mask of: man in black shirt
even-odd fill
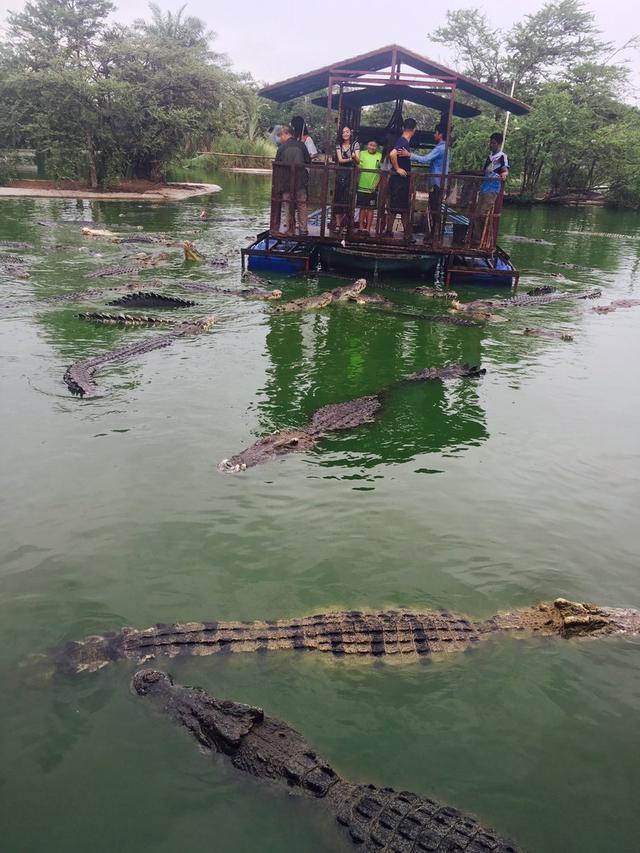
[[[417,122],[412,118],[408,118],[403,123],[403,132],[395,144],[389,155],[392,169],[389,185],[389,211],[390,215],[387,220],[385,233],[390,237],[393,232],[393,226],[397,213],[401,214],[405,234],[409,239],[409,226],[411,214],[410,207],[410,190],[411,152],[409,143],[415,134],[417,127]]]
[[[273,177],[275,192],[280,195],[281,201],[278,222],[279,233],[295,234],[295,220],[297,215],[299,236],[307,236],[308,230],[307,191],[309,175],[308,171],[304,166],[312,162],[305,144],[294,138],[292,129],[288,124],[281,128],[280,135],[281,143],[276,153]],[[290,211],[292,199],[294,203],[294,210]],[[279,168],[277,164],[282,164]]]

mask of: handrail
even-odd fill
[[[495,251],[505,184],[495,179],[495,192],[486,175],[430,173],[420,169],[412,170],[405,179],[390,172],[334,163],[288,164],[274,162],[272,168],[271,232],[277,236],[306,235],[308,202],[321,211],[320,223],[313,222],[310,237],[330,241],[346,239],[379,245],[423,245],[432,251],[468,250],[479,254],[491,254]],[[375,226],[369,231],[360,233],[355,222],[355,211],[363,206],[358,204],[358,175],[372,173],[379,176],[375,202]],[[400,240],[397,231],[388,233],[396,226],[398,213],[402,214],[403,230]]]

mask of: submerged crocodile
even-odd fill
[[[567,342],[572,342],[574,339],[571,334],[559,331],[547,330],[535,327],[526,327],[522,333],[525,336],[532,336],[551,339],[558,339]]]
[[[302,427],[283,430],[262,438],[240,453],[228,459],[223,459],[218,465],[218,470],[227,473],[237,473],[292,452],[302,452],[314,448],[321,437],[330,432],[352,429],[373,421],[383,402],[382,396],[388,389],[376,395],[364,397],[341,403],[324,406],[315,412],[308,423]],[[477,377],[483,375],[487,370],[466,364],[462,365],[450,364],[442,368],[432,367],[405,377],[400,382],[447,380],[462,377]]]
[[[87,275],[88,278],[102,278],[118,276],[138,275],[145,268],[141,265],[130,266],[117,265],[109,267],[102,268]]]
[[[95,394],[98,389],[93,380],[94,375],[98,369],[107,364],[126,361],[133,357],[158,349],[172,345],[178,338],[199,334],[208,330],[214,324],[214,317],[210,316],[180,323],[171,331],[164,335],[142,340],[75,363],[68,368],[64,375],[64,380],[72,394],[76,394],[82,396]]]
[[[109,302],[109,306],[114,306],[134,308],[171,308],[194,307],[197,303],[190,300],[186,300],[176,297],[170,297],[151,291],[138,291],[140,292],[130,293]]]
[[[294,428],[280,431],[260,439],[250,447],[231,458],[222,460],[218,465],[219,470],[226,473],[231,472],[236,473],[266,462],[276,457],[294,452],[301,452],[314,448],[321,437],[330,432],[352,429],[373,421],[383,402],[378,396],[368,396],[342,403],[326,405],[317,410],[306,425],[298,429]]]
[[[118,314],[102,312],[91,312],[87,313],[79,313],[77,318],[102,324],[136,326],[145,325],[173,325],[174,321],[169,319],[148,315],[140,315]]]
[[[139,288],[140,284],[137,282],[120,285],[119,287],[104,287],[64,293],[43,298],[37,301],[42,303],[53,304],[61,302],[90,300],[95,298],[99,298],[106,293],[116,293],[120,292],[124,293]]]
[[[418,286],[414,288],[399,287],[388,284],[385,282],[381,281],[377,283],[378,287],[385,290],[389,290],[403,294],[412,293],[428,298],[456,299],[458,295],[456,291],[452,290],[442,290],[438,288],[427,286]]]
[[[179,287],[191,291],[233,296],[237,296],[243,298],[256,299],[268,301],[273,300],[279,300],[282,296],[282,291],[278,289],[274,289],[269,291],[256,287],[250,287],[233,290],[235,289],[195,282],[180,282]]]
[[[332,611],[299,618],[264,621],[222,621],[178,623],[139,630],[132,627],[70,643],[54,654],[58,671],[70,674],[97,671],[118,660],[131,660],[140,663],[162,656],[207,656],[219,653],[243,653],[284,650],[304,650],[363,657],[415,658],[465,651],[498,632],[565,637],[607,636],[617,634],[640,635],[640,610],[602,607],[560,599],[522,608],[481,620],[436,610]]]
[[[267,716],[261,708],[213,697],[200,689],[175,684],[168,674],[154,670],[139,670],[130,683],[135,694],[149,699],[175,723],[187,729],[204,750],[223,754],[237,770],[286,786],[322,802],[344,830],[350,842],[366,853],[421,853],[428,850],[434,853],[517,853],[516,847],[458,810],[408,792],[349,782],[341,778],[330,765],[310,748],[300,733],[281,720]]]
[[[7,240],[0,240],[0,247],[10,249],[32,249],[34,248],[33,244],[26,242]]]
[[[442,368],[431,367],[408,375],[404,377],[404,381],[412,382],[436,380],[445,380],[466,377],[473,377],[477,378],[486,374],[486,369],[466,363],[464,364],[450,364],[446,365]]]
[[[594,290],[577,292],[565,291],[544,292],[540,294],[527,294],[500,300],[480,299],[465,303],[456,302],[453,307],[456,311],[469,313],[482,312],[497,308],[503,308],[526,307],[553,303],[558,301],[595,299],[600,297],[603,293],[599,288]]]
[[[602,314],[614,312],[619,308],[626,308],[640,306],[640,299],[630,298],[622,298],[624,299],[613,300],[609,305],[597,306],[593,307],[592,311]]]

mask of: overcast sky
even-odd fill
[[[429,41],[429,33],[444,22],[447,9],[475,7],[485,11],[493,26],[505,28],[543,5],[543,0],[511,0],[507,3],[470,2],[430,3],[418,0],[408,5],[415,11],[393,14],[393,10],[407,5],[381,0],[350,0],[346,2],[318,3],[311,0],[285,0],[284,4],[260,0],[239,0],[224,3],[207,0],[189,0],[186,13],[200,16],[218,34],[217,49],[228,54],[236,70],[251,72],[259,81],[274,82],[391,43],[397,43],[446,64],[452,64],[453,56],[443,46]],[[632,35],[640,32],[640,3],[636,0],[588,0],[587,7],[593,11],[606,39],[621,45]],[[118,9],[116,18],[124,23],[148,13],[147,0],[114,1]],[[23,0],[0,0],[0,12],[3,20],[8,10],[19,10],[24,4]],[[634,67],[634,80],[640,84],[640,52],[625,54]],[[183,4],[179,0],[157,0],[161,8],[175,10]]]

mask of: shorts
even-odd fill
[[[359,208],[375,208],[377,204],[377,191],[370,192],[358,191],[357,194],[356,206]]]
[[[391,175],[389,185],[389,210],[392,212],[403,212],[409,209],[409,199],[410,181],[409,176],[403,177],[394,173]]]

